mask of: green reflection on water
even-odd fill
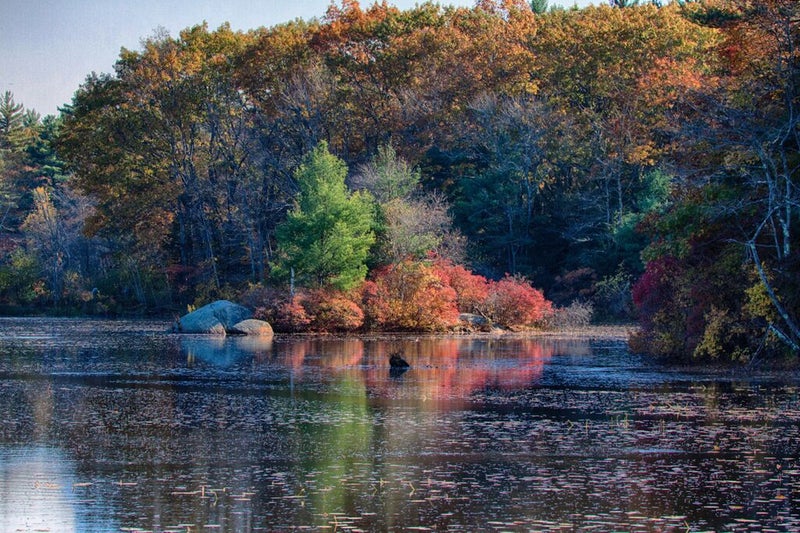
[[[366,461],[374,444],[375,427],[368,403],[365,382],[354,373],[344,373],[337,384],[336,391],[325,400],[338,413],[336,424],[302,423],[298,429],[302,438],[302,447],[309,447],[314,451],[303,455],[300,463],[301,471],[297,473],[300,480],[305,478],[310,486],[301,488],[308,496],[316,513],[314,519],[316,525],[325,525],[336,522],[339,515],[349,515],[357,512],[357,495],[364,480],[369,478],[374,466]],[[297,454],[302,454],[302,450],[297,450]]]

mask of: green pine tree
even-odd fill
[[[277,228],[277,241],[281,257],[273,266],[273,275],[285,279],[293,269],[297,284],[314,287],[329,287],[345,290],[353,287],[365,278],[367,270],[366,261],[369,250],[374,241],[374,203],[370,195],[360,192],[350,193],[345,184],[347,168],[344,162],[329,152],[327,143],[322,142],[306,156],[295,175],[300,191],[297,203],[285,222]]]
[[[16,149],[21,143],[21,134],[24,123],[25,114],[23,105],[15,102],[13,94],[9,91],[6,91],[0,98],[0,148],[5,149]]]
[[[533,12],[540,15],[546,13],[548,9],[549,5],[548,4],[548,0],[531,0],[530,5]]]

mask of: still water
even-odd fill
[[[167,323],[0,318],[0,531],[72,532],[143,531],[173,532],[258,531],[681,531],[800,531],[800,381],[795,374],[676,369],[659,366],[628,352],[622,338],[418,337],[330,338],[214,339],[164,334]],[[387,355],[399,350],[413,367],[402,375],[390,374]]]

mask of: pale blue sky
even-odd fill
[[[173,36],[183,29],[206,21],[213,30],[226,21],[236,30],[247,30],[263,26],[267,27],[298,18],[307,19],[323,16],[331,0],[297,0],[293,1],[261,0],[0,0],[0,93],[10,89],[16,101],[45,115],[57,113],[58,106],[69,103],[75,90],[90,72],[112,72],[121,47],[139,49],[140,40],[151,35],[156,28],[163,27]],[[410,8],[421,2],[417,0],[395,0],[388,2],[402,9]],[[442,5],[473,6],[475,0],[439,0]],[[573,0],[551,1],[551,4],[575,5]],[[372,5],[372,0],[362,0],[361,6]],[[578,0],[578,5],[586,5],[590,0]]]

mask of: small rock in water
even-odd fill
[[[411,366],[401,357],[399,353],[393,353],[390,357],[390,367],[394,369],[406,369]]]

